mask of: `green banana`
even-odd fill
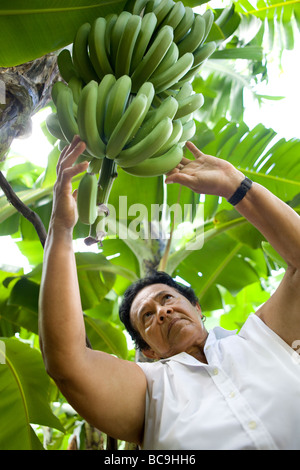
[[[151,39],[156,27],[157,22],[157,18],[153,12],[148,12],[142,19],[141,28],[137,39],[133,53],[130,70],[130,76],[140,63],[143,57]]]
[[[172,66],[173,66],[178,59],[179,55],[179,53],[177,45],[173,41],[169,49],[159,65],[158,66],[151,77],[153,76],[154,77],[159,74],[162,73],[167,70]]]
[[[175,120],[171,123],[173,124],[173,129],[171,134],[169,138],[165,143],[159,150],[159,151],[153,154],[150,158],[155,158],[165,153],[175,145],[178,143],[181,138],[183,130],[183,125],[181,121],[179,120]]]
[[[190,7],[185,7],[185,12],[184,16],[181,21],[175,29],[174,32],[174,42],[178,43],[188,32],[192,26],[194,22],[194,12],[192,8]]]
[[[136,0],[133,7],[132,12],[133,15],[140,15],[148,2],[148,0]]]
[[[189,82],[185,82],[181,88],[178,91],[175,96],[175,97],[178,102],[192,95],[193,91],[193,87],[191,83]]]
[[[57,114],[55,113],[50,113],[46,118],[46,126],[50,134],[59,140],[65,140],[64,134],[63,133],[61,129]]]
[[[59,54],[57,57],[57,63],[61,77],[67,82],[69,82],[72,77],[77,76],[77,73],[74,66],[70,51],[67,49],[63,49]]]
[[[196,125],[193,119],[191,119],[191,120],[183,124],[182,134],[179,142],[184,144],[191,139],[195,135],[196,129]]]
[[[179,164],[182,159],[183,155],[183,150],[180,144],[175,145],[165,153],[155,158],[148,159],[132,167],[124,168],[124,171],[130,174],[135,176],[146,177],[159,176],[167,173],[173,169]]]
[[[117,14],[110,14],[105,17],[106,21],[105,38],[105,44],[106,50],[110,61],[111,53],[111,36],[112,30],[117,20],[118,16]]]
[[[128,139],[128,143],[130,146],[130,142],[134,137],[138,131],[140,127],[141,122],[143,122],[146,117],[149,110],[151,106],[153,99],[155,95],[155,91],[152,83],[150,82],[145,82],[141,87],[136,95],[136,96],[140,96],[142,94],[146,96],[147,98],[147,104],[143,112],[140,117],[140,119],[136,122],[136,126],[133,128],[132,133],[129,137]]]
[[[174,83],[174,88],[181,88],[183,84],[187,81],[192,79],[196,76],[205,60],[215,51],[216,47],[216,43],[214,41],[207,43],[203,44],[193,53],[194,57],[194,61],[193,65],[183,78],[184,79],[180,80],[175,84]]]
[[[158,123],[156,127],[141,141],[129,148],[122,150],[118,156],[115,160],[117,164],[123,168],[131,167],[149,158],[161,148],[170,137],[173,129],[172,121],[170,118],[166,118]]]
[[[138,91],[136,96],[138,96],[141,94],[147,95],[146,96],[148,101],[147,108],[147,113],[149,109],[152,103],[152,102],[155,92],[153,85],[151,82],[145,82],[140,88]]]
[[[178,101],[178,109],[174,119],[179,119],[196,111],[203,105],[204,101],[203,95],[201,94],[196,94],[196,93]]]
[[[123,75],[129,75],[131,63],[134,47],[136,43],[141,27],[141,17],[137,15],[132,15],[128,20],[123,32],[119,45],[117,52],[115,70],[115,74],[117,78]]]
[[[150,12],[154,12],[155,8],[158,6],[161,1],[162,0],[149,0],[146,5],[144,9],[144,15]]]
[[[64,150],[63,149],[67,146],[69,146],[69,143],[63,139],[64,140],[60,140],[58,143],[58,148],[60,152]]]
[[[111,135],[107,145],[106,152],[107,158],[112,159],[116,158],[123,148],[124,148],[136,127],[142,123],[144,109],[147,108],[148,100],[145,94],[141,94],[138,96],[134,97],[123,115],[117,124]]]
[[[65,138],[68,143],[72,142],[74,136],[79,134],[79,130],[74,114],[74,107],[73,94],[70,88],[66,84],[63,87],[59,86],[56,101],[57,114],[61,129]],[[62,82],[56,82],[54,86],[59,83],[63,85]]]
[[[97,104],[96,117],[96,121],[99,134],[104,143],[106,141],[104,131],[104,125],[107,108],[107,100],[110,91],[113,86],[116,82],[115,75],[109,74],[104,76],[100,83],[98,87]]]
[[[206,25],[205,34],[203,39],[203,43],[204,43],[209,33],[214,22],[214,15],[212,10],[208,10],[202,15],[205,21]]]
[[[88,40],[91,28],[91,25],[88,23],[83,23],[77,31],[73,44],[73,60],[74,66],[78,76],[83,79],[84,82],[87,83],[92,80],[98,80],[98,76],[94,69],[88,54]]]
[[[93,66],[98,76],[98,82],[107,74],[112,74],[113,72],[108,57],[106,49],[105,40],[105,33],[107,25],[106,18],[100,17],[93,22],[89,36],[88,40],[90,57]]]
[[[118,16],[116,21],[111,31],[110,60],[111,65],[114,70],[115,70],[117,53],[121,38],[124,30],[126,26],[127,22],[132,15],[128,12],[126,11],[122,11]]]
[[[199,47],[203,40],[205,34],[205,30],[206,26],[205,19],[200,15],[196,15],[194,22],[190,31],[178,44],[179,54],[181,56],[188,52],[193,52]]]
[[[200,47],[195,50],[193,54],[194,56],[194,62],[192,67],[191,70],[198,68],[215,50],[216,48],[216,43],[213,41],[201,45]]]
[[[107,108],[104,123],[104,134],[107,141],[108,141],[112,133],[125,111],[130,94],[131,90],[131,80],[129,76],[123,74],[116,82],[112,87],[107,98]]]
[[[142,125],[135,136],[129,144],[129,146],[135,145],[146,137],[157,125],[160,122],[164,119],[167,118],[173,119],[177,111],[178,107],[178,102],[174,97],[170,96],[162,102],[160,106],[154,110],[151,110],[146,116],[144,121]]]
[[[102,166],[103,162],[104,159],[101,159],[94,157],[90,160],[87,172],[90,173],[94,173],[99,174],[100,171]]]
[[[90,225],[94,223],[98,214],[97,203],[97,199],[98,183],[97,178],[95,174],[86,172],[81,179],[78,187],[77,196],[77,203],[78,217],[80,221],[84,224]]]
[[[74,102],[77,106],[79,101],[79,100],[83,86],[83,82],[80,78],[73,76],[69,81],[68,85],[71,90],[72,90]]]
[[[150,79],[154,86],[157,94],[160,93],[168,88],[170,88],[183,77],[184,77],[193,65],[194,57],[192,53],[187,53],[180,57],[176,63],[167,70],[160,74],[152,77]]]
[[[173,7],[175,3],[173,0],[162,0],[154,7],[153,11],[155,14],[157,18],[157,27],[160,25],[169,13]]]
[[[125,5],[124,10],[128,11],[133,14],[138,15],[140,15],[146,5],[148,1],[149,0],[133,0],[135,1],[129,0]]]
[[[132,79],[132,91],[135,93],[145,81],[148,81],[148,79],[153,73],[166,54],[172,43],[173,39],[173,29],[169,26],[165,26],[160,29],[155,39],[149,49],[144,56],[142,60],[133,73],[131,77]]]
[[[58,95],[60,91],[60,90],[64,90],[67,86],[64,82],[60,81],[58,81],[54,83],[51,90],[51,96],[53,101],[55,105],[56,107],[57,105],[57,101]]]
[[[179,1],[174,4],[172,8],[166,17],[163,21],[161,25],[161,27],[165,25],[169,25],[174,29],[177,27],[183,18],[185,14],[185,8],[182,2],[180,1]]]
[[[98,83],[95,81],[91,81],[83,88],[78,105],[78,116],[77,118],[78,122],[79,134],[81,138],[86,144],[86,148],[91,155],[98,158],[103,158],[105,155],[105,145],[100,136],[98,131],[96,119],[98,89]]]

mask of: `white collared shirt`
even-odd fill
[[[204,350],[208,364],[202,363],[187,353],[181,353],[154,363],[138,363],[146,375],[148,386],[146,402],[145,430],[142,449],[191,450],[300,450],[300,357],[256,315],[252,314],[247,320],[239,333],[218,327],[213,328],[209,333]]]

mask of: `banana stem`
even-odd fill
[[[96,219],[94,223],[90,227],[90,231],[89,235],[85,240],[85,245],[91,245],[95,243],[100,243],[102,247],[102,241],[106,233],[104,229],[105,227],[105,217],[107,217],[109,212],[108,211],[107,205],[109,197],[112,187],[114,181],[117,176],[117,170],[116,172],[117,165],[114,160],[104,157],[101,168],[98,182],[97,205],[99,209],[99,214]]]
[[[97,203],[99,205],[103,204],[107,204],[109,196],[114,180],[117,176],[117,170],[116,172],[117,165],[114,160],[104,157],[99,176],[98,184],[98,188]]]

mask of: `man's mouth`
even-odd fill
[[[171,330],[174,324],[178,322],[177,321],[183,320],[180,318],[175,318],[171,320],[168,326],[167,335],[169,336]]]

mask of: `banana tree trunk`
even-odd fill
[[[51,84],[58,79],[59,75],[56,59],[56,54],[49,54],[35,60],[12,68],[0,68],[0,161],[5,160],[12,142],[16,138],[25,137],[31,134],[31,117],[48,103],[51,97]]]

